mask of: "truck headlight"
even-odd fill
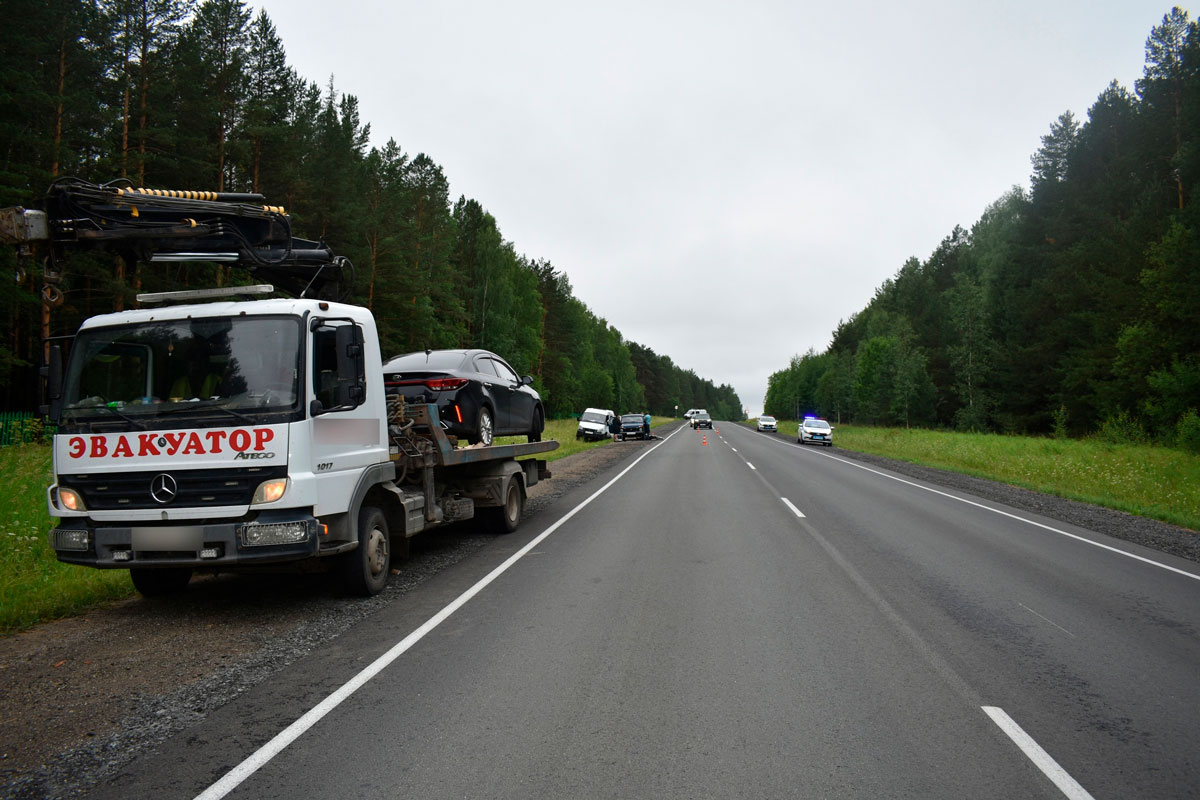
[[[82,511],[86,510],[82,497],[76,492],[70,488],[59,487],[57,491],[59,503],[65,508],[72,511]]]
[[[286,491],[288,484],[288,478],[279,478],[266,481],[258,486],[252,498],[251,505],[274,502],[280,499]]]

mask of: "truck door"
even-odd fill
[[[316,479],[318,515],[343,511],[364,468],[388,459],[383,395],[377,398],[368,398],[362,328],[349,319],[324,319],[311,322],[307,388],[308,407],[312,434],[311,455],[312,471]]]

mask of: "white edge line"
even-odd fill
[[[1200,582],[1200,575],[1193,573],[1108,545],[1014,514],[901,478],[864,466],[853,461],[825,453],[815,453],[817,455],[835,460],[889,479],[1019,521],[1074,539],[1079,541],[1180,575]],[[793,445],[783,444],[804,449],[802,445]]]
[[[1031,737],[1001,708],[988,706],[980,707],[1045,775],[1071,800],[1093,800],[1092,796],[1077,782]]]
[[[746,461],[746,463],[752,471],[753,470],[757,470],[751,462]]]
[[[312,708],[196,797],[196,800],[220,800],[268,762],[449,617],[581,510],[606,491],[639,463],[678,432],[677,430],[641,455],[630,465],[479,581],[318,704]]]
[[[781,497],[782,502],[799,518],[805,518],[805,515],[785,497]]]

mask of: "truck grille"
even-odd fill
[[[184,470],[164,470],[95,474],[64,474],[59,476],[59,485],[80,492],[87,510],[104,510],[249,505],[255,490],[262,481],[287,476],[287,466],[274,467],[248,467]],[[159,475],[167,475],[173,482],[172,492],[157,491],[160,498],[168,497],[165,503],[152,494],[152,484]]]

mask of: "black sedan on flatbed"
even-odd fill
[[[543,405],[539,395],[531,386],[532,377],[520,375],[500,356],[486,350],[471,349],[467,350],[432,350],[409,353],[390,359],[383,366],[386,393],[403,393],[406,403],[432,403],[437,406],[439,415],[449,434],[476,443],[491,446],[494,436],[527,435],[529,441],[540,441],[545,419]]]

